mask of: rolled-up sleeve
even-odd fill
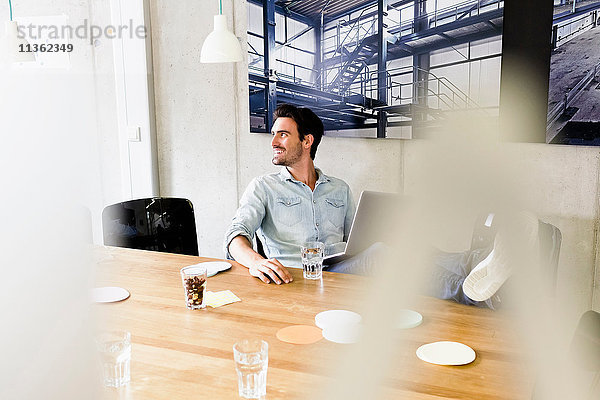
[[[239,207],[225,235],[224,250],[228,259],[234,259],[229,252],[229,246],[232,240],[238,236],[243,236],[247,238],[250,243],[252,243],[256,231],[260,226],[265,215],[266,205],[266,193],[260,182],[260,178],[255,178],[248,186],[242,196]]]
[[[356,208],[355,203],[350,189],[348,186],[347,191],[347,205],[345,218],[344,223],[344,239],[343,237],[344,242],[347,242],[350,231],[353,221]]]

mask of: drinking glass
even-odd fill
[[[102,371],[103,371],[103,382],[105,386],[114,387],[118,387],[126,385],[130,380],[131,342],[131,337],[130,332],[124,331],[114,331],[110,332],[102,332],[97,335],[95,339],[97,349],[99,353]]]
[[[310,242],[301,247],[301,254],[303,269],[303,275],[305,279],[317,280],[321,278],[322,274],[324,251],[324,244],[321,242]]]
[[[185,294],[186,307],[193,310],[198,309],[202,309],[206,307],[205,300],[205,293],[207,277],[207,272],[206,268],[200,265],[191,266],[185,267],[180,270],[181,274],[182,282]]]
[[[238,342],[233,346],[233,350],[236,369],[238,380],[238,389],[240,397],[248,399],[259,399],[266,396],[266,386],[268,362],[268,343],[259,339],[246,339]]]

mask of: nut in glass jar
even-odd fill
[[[189,309],[202,309],[206,307],[204,303],[207,278],[206,273],[206,268],[199,265],[195,265],[182,268],[181,273],[182,282],[185,294],[186,307]]]

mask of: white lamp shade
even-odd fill
[[[237,62],[242,60],[242,52],[240,44],[236,36],[227,29],[227,23],[225,15],[214,15],[214,29],[205,40],[201,50],[201,63],[214,63]]]
[[[17,26],[17,22],[13,21],[6,21],[5,27],[6,37],[7,53],[8,51],[9,61],[16,62],[25,62],[36,61],[34,52],[21,52],[20,44],[25,48],[29,43],[23,38],[19,38]]]

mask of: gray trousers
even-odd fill
[[[444,252],[439,250],[434,251],[432,272],[425,288],[425,294],[442,299],[454,300],[459,303],[481,307],[495,308],[491,300],[482,301],[474,301],[465,295],[462,288],[462,284],[472,269],[490,253],[493,248],[478,249],[455,253]],[[375,243],[362,252],[346,260],[324,267],[324,270],[334,272],[355,274],[368,276],[373,274],[381,263],[385,252],[390,250],[384,243]]]

